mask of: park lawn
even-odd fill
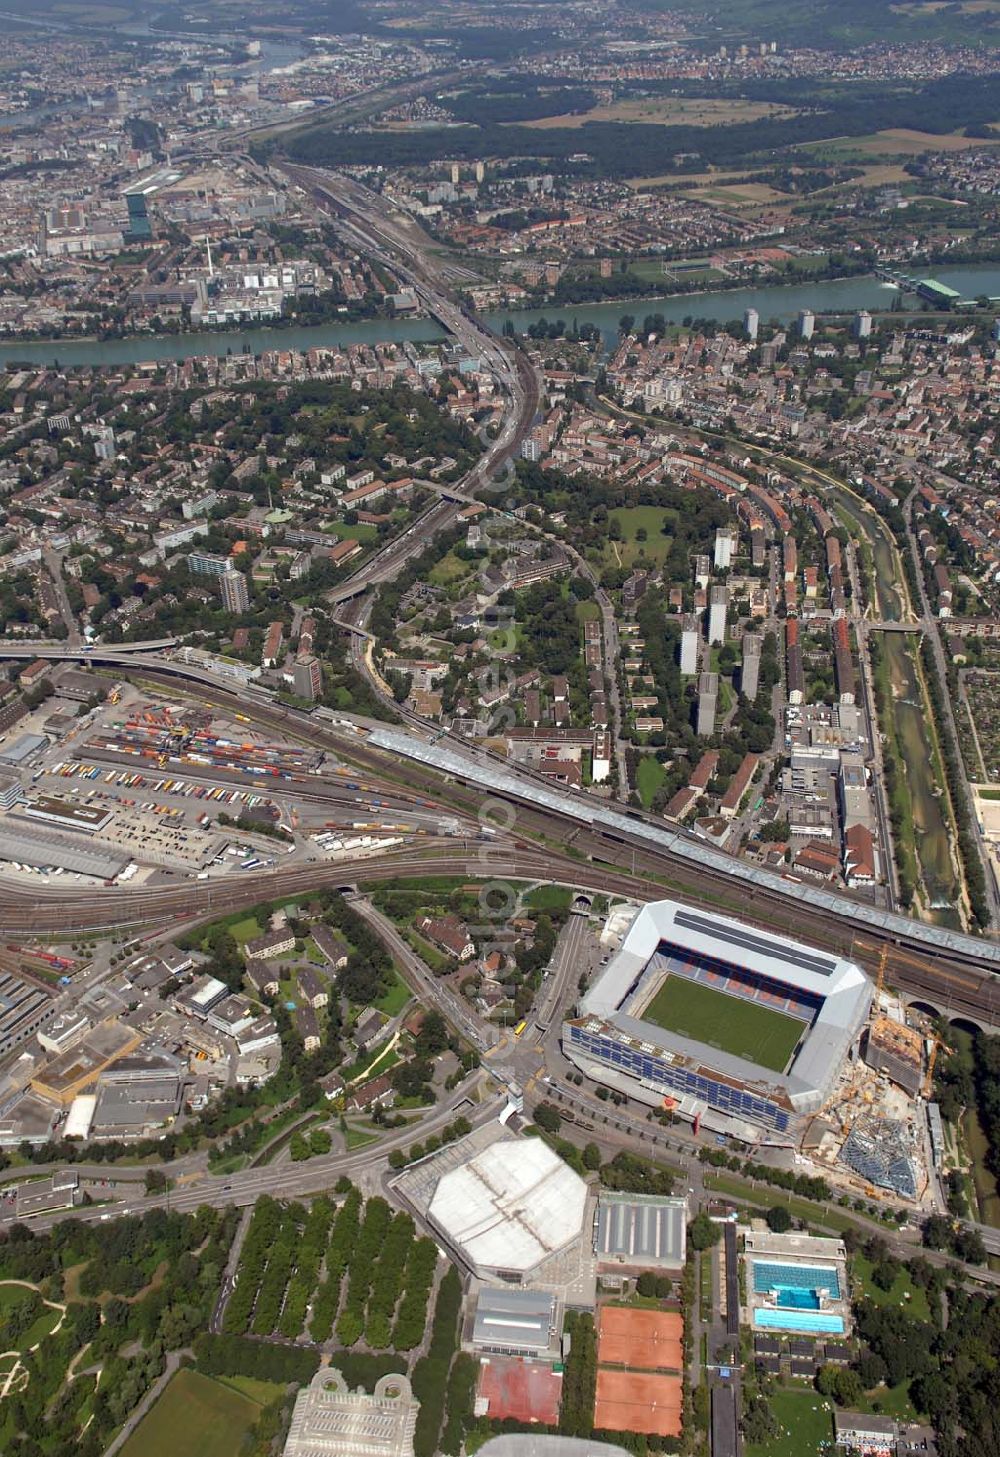
[[[373,1004],[380,1011],[390,1018],[401,1012],[411,998],[412,994],[411,990],[393,967],[393,981],[386,993]]]
[[[262,929],[254,916],[247,916],[235,922],[228,927],[230,933],[241,947],[248,941],[262,935]]]
[[[762,1445],[745,1445],[745,1457],[817,1457],[832,1446],[833,1426],[831,1404],[811,1387],[804,1388],[777,1388],[770,1392],[767,1399],[781,1430],[781,1434]]]
[[[428,575],[428,579],[433,585],[446,586],[461,579],[470,573],[472,566],[457,556],[450,550],[441,560],[434,564]]]
[[[783,1071],[806,1027],[802,1021],[758,1004],[743,1000],[682,977],[670,975],[664,982],[642,1014],[642,1019],[681,1035],[753,1062],[777,1072]]]
[[[871,1279],[872,1263],[858,1252],[852,1258],[852,1274],[862,1282],[864,1295],[879,1307],[890,1305],[902,1306],[907,1312],[923,1322],[931,1320],[925,1289],[914,1286],[905,1270],[900,1272],[891,1290],[885,1291],[876,1286]]]
[[[583,623],[589,621],[598,621],[601,617],[601,613],[599,605],[594,600],[588,600],[577,603],[575,611],[578,622]]]
[[[808,1227],[837,1230],[841,1233],[849,1229],[857,1231],[859,1227],[858,1221],[845,1211],[831,1205],[811,1201],[776,1186],[754,1185],[738,1176],[711,1172],[704,1175],[705,1188],[762,1209],[781,1205]]]
[[[347,1151],[353,1151],[363,1147],[375,1141],[378,1135],[354,1127],[348,1124],[344,1137]]]
[[[276,1400],[286,1388],[281,1384],[240,1375],[233,1375],[211,1378],[220,1384],[230,1388],[261,1406],[265,1406]]]
[[[654,755],[646,753],[640,756],[636,776],[636,786],[643,808],[647,810],[651,808],[654,797],[665,781],[666,773],[662,765]]]
[[[525,907],[537,911],[568,911],[573,897],[573,891],[568,887],[553,885],[544,885],[533,888],[525,897],[524,901]]]
[[[247,1395],[190,1369],[184,1369],[173,1377],[160,1397],[122,1448],[122,1457],[238,1457],[245,1436],[259,1415],[260,1405]]]
[[[629,567],[640,554],[661,565],[665,562],[672,545],[672,535],[663,534],[662,527],[673,523],[674,515],[671,509],[647,505],[613,510],[610,514],[610,521],[617,523],[621,531],[622,541],[616,544],[609,541],[605,548],[605,557],[613,560],[615,544],[621,556],[622,565]],[[646,541],[639,541],[636,534],[640,530],[646,530]]]
[[[376,526],[368,523],[357,523],[351,524],[341,521],[335,521],[328,524],[324,530],[342,540],[353,540],[361,544],[367,544],[377,540],[378,530]]]

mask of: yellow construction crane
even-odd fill
[[[884,989],[885,974],[889,952],[889,947],[887,943],[884,943],[880,954],[876,988],[876,998],[880,1000]]]
[[[941,1037],[935,1032],[933,1036],[933,1041],[922,1091],[922,1095],[925,1099],[929,1099],[933,1086],[933,1076],[939,1049],[943,1044]]]

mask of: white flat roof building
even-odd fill
[[[586,1184],[538,1137],[500,1141],[441,1177],[428,1208],[429,1221],[482,1279],[497,1271],[511,1284],[524,1279],[542,1263],[571,1244],[581,1235],[587,1195]]]
[[[340,1372],[331,1366],[319,1370],[309,1384],[298,1393],[284,1449],[284,1457],[413,1457],[413,1435],[419,1403],[414,1399],[407,1376],[393,1374],[380,1378],[371,1396],[362,1390],[350,1391]]]

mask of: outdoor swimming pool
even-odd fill
[[[843,1317],[828,1311],[777,1308],[755,1308],[753,1315],[754,1326],[761,1329],[775,1329],[812,1334],[843,1334],[845,1329]]]
[[[779,1262],[755,1260],[753,1264],[753,1286],[755,1294],[764,1295],[777,1290],[780,1304],[794,1308],[819,1309],[818,1290],[826,1291],[830,1299],[839,1299],[841,1293],[837,1269],[832,1266],[799,1265]]]

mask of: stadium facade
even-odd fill
[[[563,1022],[563,1052],[585,1075],[653,1106],[671,1108],[716,1130],[753,1141],[766,1133],[794,1140],[805,1121],[829,1100],[846,1059],[854,1055],[867,1020],[873,988],[865,973],[854,963],[710,912],[665,900],[639,908],[616,954],[583,997],[578,1016]]]

